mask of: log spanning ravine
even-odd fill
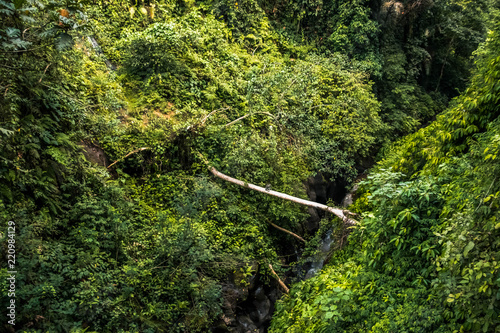
[[[358,222],[347,215],[355,216],[356,215],[346,210],[339,209],[315,202],[299,198],[283,193],[264,188],[259,186],[236,179],[226,175],[220,172],[210,165],[209,163],[202,154],[198,152],[198,156],[207,164],[210,172],[215,176],[226,181],[236,184],[240,186],[273,196],[286,200],[288,200],[303,205],[319,209],[332,213],[344,221],[344,223],[351,226],[357,224]],[[123,157],[106,167],[110,168],[120,161],[137,152],[150,149],[149,147],[144,147],[132,151]]]
[[[312,207],[326,211],[331,213],[342,219],[346,224],[350,225],[354,225],[358,223],[357,221],[347,216],[347,214],[354,215],[348,211],[337,208],[332,207],[322,204],[315,202],[302,199],[283,193],[271,190],[249,183],[233,178],[222,173],[217,170],[213,167],[209,165],[208,161],[200,155],[205,162],[208,166],[210,172],[215,176],[226,181],[236,184],[240,186],[273,196],[307,206]]]

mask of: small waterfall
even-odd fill
[[[315,254],[305,259],[305,264],[301,265],[296,272],[297,276],[300,280],[305,280],[310,278],[314,276],[322,269],[332,250],[335,241],[333,233],[333,229],[329,229],[321,239]],[[346,193],[344,197],[341,202],[341,206],[346,208],[352,204],[357,190],[358,190],[358,183],[356,182],[350,191]],[[357,179],[361,179],[362,176]]]
[[[307,271],[305,275],[304,280],[310,278],[314,276],[322,269],[325,262],[330,253],[333,244],[335,240],[332,237],[332,229],[329,229],[326,233],[325,237],[322,238],[320,243],[314,256],[310,257],[308,261],[310,262],[310,267]]]

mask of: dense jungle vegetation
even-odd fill
[[[259,327],[259,332],[500,332],[500,39],[499,3],[495,0],[270,0],[106,0],[98,1],[0,0],[0,227],[2,332],[243,332],[229,312],[234,302],[244,302],[256,279],[267,290],[281,291],[272,317]],[[359,223],[349,228],[333,214],[320,214],[321,222],[311,226],[309,208],[229,183],[212,175],[205,162],[228,176],[311,201],[308,179],[319,179],[332,190],[321,203],[339,207],[343,195],[361,178],[355,201],[349,208]],[[298,272],[328,231],[335,240],[324,269],[306,281]],[[15,243],[15,326],[8,324],[6,307],[10,304],[8,254]],[[273,224],[301,236],[306,242],[275,228]],[[9,220],[15,223],[15,235],[8,233]],[[281,281],[291,288],[288,294],[278,285]],[[233,300],[229,292],[243,292]]]

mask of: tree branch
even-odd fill
[[[237,120],[231,121],[232,122],[226,124],[225,127],[227,127],[247,117],[251,115],[252,114],[247,114],[243,116],[236,119]]]
[[[227,110],[231,108],[232,107],[225,107],[211,111],[208,115],[204,116],[201,120],[186,127],[186,131],[191,129],[201,124],[201,126],[204,126],[208,118],[214,114],[219,111]]]
[[[230,109],[230,107],[225,107],[223,108],[222,108],[214,110],[204,117],[200,122],[203,126],[204,125],[206,121],[210,116],[219,111],[222,111]]]
[[[144,148],[139,148],[128,153],[128,154],[121,158],[117,160],[111,164],[107,167],[108,169],[120,161],[137,152],[150,149],[149,147],[142,147]]]
[[[225,127],[227,127],[249,116],[256,114],[265,114],[274,118],[274,115],[271,114],[267,112],[257,112],[253,113],[250,113],[240,117],[236,119],[225,125]]]
[[[268,223],[277,229],[289,234],[294,237],[300,240],[305,243],[307,242],[303,239],[303,238],[296,234],[275,224],[269,221],[267,221]]]
[[[52,65],[51,64],[50,62],[46,67],[43,73],[38,82],[39,83],[41,83],[43,78],[46,73],[48,68]]]
[[[285,284],[280,278],[279,276],[274,270],[271,264],[269,264],[269,267],[274,276],[276,277],[280,286],[284,289],[285,293],[289,294],[289,289]]]

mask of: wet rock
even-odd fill
[[[212,333],[227,333],[231,332],[228,326],[230,325],[226,322],[226,318],[224,314],[222,317],[218,319],[212,327],[211,330]]]
[[[308,207],[309,218],[307,220],[305,226],[306,230],[308,233],[312,233],[319,228],[319,223],[321,219],[318,213],[317,209],[316,209],[312,207]]]
[[[259,329],[258,328],[252,320],[251,320],[249,316],[245,315],[242,315],[238,317],[238,324],[239,324],[238,328],[238,332],[245,333],[259,333]]]
[[[318,173],[316,176],[308,178],[305,184],[306,190],[308,196],[310,201],[325,203],[326,201],[326,184],[324,179],[322,175]],[[309,215],[307,220],[304,224],[304,231],[308,233],[314,233],[319,227],[319,223],[323,214],[323,213],[316,209],[312,207],[307,207]]]
[[[253,302],[252,302],[256,310],[252,314],[252,319],[260,324],[262,324],[267,321],[270,321],[272,312],[272,306],[271,302],[267,296],[264,288],[261,286],[256,289],[254,294],[254,298]]]
[[[84,156],[89,162],[97,164],[101,166],[107,167],[109,165],[109,161],[103,149],[99,147],[97,143],[95,143],[87,141],[81,141],[79,145],[82,146]]]
[[[264,301],[262,300],[267,299],[267,297],[263,286],[260,286],[255,290],[254,295],[255,300],[260,301]]]
[[[357,191],[359,187],[360,186],[356,183],[352,188],[345,196],[342,201],[341,204],[342,207],[347,207],[353,204],[355,194]]]
[[[279,298],[280,298],[282,294],[277,287],[275,288],[274,288],[268,293],[268,297],[273,305]]]
[[[254,301],[253,303],[257,310],[258,319],[258,323],[260,324],[270,320],[271,318],[271,304],[270,300],[266,297],[264,300],[260,301]]]
[[[345,193],[345,185],[341,182],[333,182],[329,180],[329,176],[319,173],[313,177],[309,177],[305,183],[306,191],[310,201],[326,204],[329,200],[333,200],[335,202],[340,203]],[[325,212],[312,207],[308,207],[309,216],[307,220],[304,224],[305,231],[309,233],[313,233],[318,230],[320,220],[325,216]]]
[[[223,318],[227,325],[231,326],[235,323],[236,319],[236,313],[237,307],[239,302],[245,301],[248,295],[248,288],[241,288],[232,283],[229,283],[225,285],[224,284],[222,289],[223,295],[223,309],[224,313]]]
[[[274,304],[281,296],[281,292],[277,284],[265,285],[257,272],[258,266],[253,264],[252,268],[255,268],[255,274],[246,278],[245,286],[238,286],[241,277],[237,271],[229,276],[225,285],[223,285],[223,314],[211,329],[213,333],[225,332],[238,333],[262,333],[267,332],[274,310]]]
[[[327,192],[327,185],[324,178],[322,174],[318,173],[313,177],[309,177],[306,182],[306,189],[310,200],[315,202],[319,202],[323,203],[326,202]]]
[[[241,304],[252,303],[248,300],[250,292],[258,287],[259,279],[258,272],[259,266],[257,262],[252,262],[251,267],[252,275],[246,276],[241,270],[237,269],[231,274],[228,276],[227,281],[222,287],[223,297],[223,315],[217,327],[213,327],[220,331],[221,331],[221,327],[226,327],[228,332],[240,332],[238,327],[242,328],[239,322],[239,318],[241,314]]]

